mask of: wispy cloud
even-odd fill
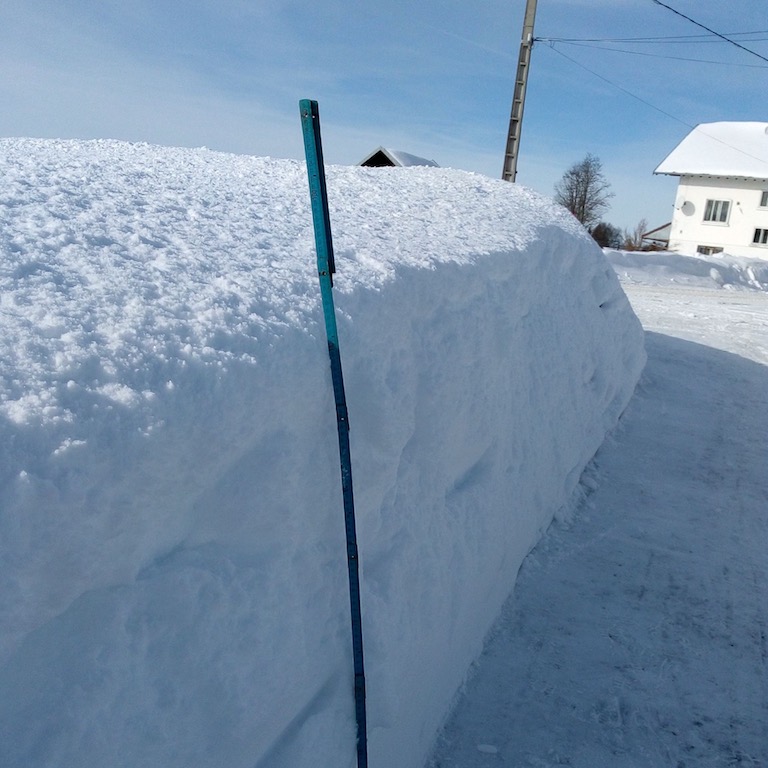
[[[328,161],[354,163],[380,143],[433,158],[440,163],[500,176],[525,0],[492,0],[474,7],[463,2],[387,0],[371,4],[340,0],[219,0],[130,0],[4,0],[0,13],[0,135],[111,137],[301,158],[302,146],[296,115],[299,97],[320,99]],[[521,150],[519,179],[548,194],[560,173],[589,151],[599,154],[622,188],[612,204],[639,212],[615,223],[624,226],[643,215],[654,220],[661,205],[642,183],[618,182],[645,167],[648,180],[655,165],[679,140],[682,127],[609,85],[609,80],[691,124],[714,119],[765,119],[759,97],[768,87],[766,72],[569,48],[568,54],[606,79],[602,80],[538,44],[534,49]],[[681,21],[643,0],[556,0],[538,5],[537,35],[595,38],[686,33]],[[764,0],[741,0],[738,23],[745,29],[765,28]],[[732,13],[711,7],[706,22],[725,29]],[[691,0],[678,0],[682,10],[693,12],[701,5]]]

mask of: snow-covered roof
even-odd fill
[[[380,146],[365,157],[359,164],[361,166],[371,166],[375,167],[388,166],[400,167],[421,166],[439,167],[435,161],[431,160],[405,152],[390,149]]]
[[[655,174],[723,176],[747,178],[768,178],[768,122],[717,122],[700,124],[689,133],[655,170]]]

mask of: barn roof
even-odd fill
[[[413,166],[425,166],[438,167],[438,165],[434,160],[430,160],[405,152],[395,150],[391,150],[380,146],[364,158],[358,165],[362,166],[380,167],[383,166],[406,167]]]
[[[672,175],[701,175],[768,179],[768,122],[715,122],[701,124],[695,127],[657,167],[654,173]]]

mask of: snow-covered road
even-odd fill
[[[591,768],[768,766],[768,420],[768,296],[765,292],[712,290],[696,287],[624,284],[631,301],[646,329],[649,360],[639,387],[616,433],[601,449],[584,479],[585,499],[569,526],[554,526],[525,561],[515,588],[428,765],[434,768],[509,766],[520,768],[567,765]]]
[[[636,313],[647,331],[652,331],[691,341],[732,353],[768,366],[768,294],[764,291],[729,291],[677,286],[631,285],[623,285]]]

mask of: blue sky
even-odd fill
[[[500,177],[525,0],[487,0],[481,3],[398,0],[324,0],[44,0],[3,0],[0,11],[0,136],[122,139],[280,157],[303,158],[298,109],[300,97],[319,100],[327,162],[353,164],[379,145],[423,155],[441,164]],[[687,36],[675,43],[538,43],[534,46],[517,180],[548,195],[564,170],[589,152],[599,156],[615,194],[605,220],[630,229],[643,217],[653,226],[670,219],[676,181],[651,172],[694,124],[719,120],[768,120],[768,63],[724,42],[689,38],[704,31],[649,0],[539,0],[535,36],[545,38],[621,38]],[[703,3],[698,0],[664,0],[668,5],[768,57],[768,4],[763,0]]]

